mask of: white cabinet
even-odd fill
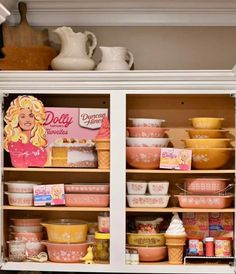
[[[65,264],[24,262],[20,263],[1,261],[1,270],[24,270],[80,272],[113,272],[138,273],[235,273],[235,268],[227,263],[219,264],[200,264],[170,265],[166,262],[134,265],[125,265],[126,225],[126,218],[132,215],[156,213],[167,214],[174,212],[235,212],[234,207],[221,210],[197,209],[192,210],[180,208],[172,198],[167,208],[130,208],[126,206],[126,179],[144,178],[148,179],[159,178],[169,178],[171,182],[171,194],[175,193],[175,181],[185,176],[202,174],[207,175],[225,176],[234,180],[235,174],[234,159],[225,169],[213,170],[172,171],[168,170],[142,170],[126,168],[126,122],[128,117],[155,116],[165,118],[170,129],[169,134],[174,146],[183,147],[181,139],[186,138],[185,128],[190,127],[188,119],[192,116],[218,116],[222,115],[226,118],[224,126],[235,136],[235,110],[236,76],[234,71],[143,71],[109,72],[0,72],[1,99],[4,109],[14,97],[20,94],[31,94],[42,99],[46,105],[53,106],[108,107],[110,112],[111,132],[111,163],[110,170],[56,168],[37,168],[19,169],[11,167],[6,156],[2,163],[2,198],[1,240],[3,251],[2,258],[7,257],[7,251],[6,242],[8,235],[9,220],[14,216],[40,216],[44,218],[69,216],[73,218],[83,218],[89,221],[95,220],[99,211],[110,211],[111,225],[110,256],[110,264],[95,264],[91,265],[79,264]],[[110,208],[46,207],[14,207],[8,205],[3,193],[3,181],[12,179],[29,179],[36,178],[44,182],[65,182],[69,177],[72,182],[105,180],[110,181]],[[0,120],[3,121],[3,112]]]

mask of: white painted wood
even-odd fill
[[[59,26],[63,25],[72,26],[236,26],[236,2],[232,0],[226,0],[222,1],[218,0],[197,0],[199,1],[191,0],[186,1],[180,0],[147,0],[143,1],[137,0],[123,0],[119,1],[113,0],[89,0],[85,1],[81,0],[71,0],[67,1],[61,0],[25,0],[28,5],[28,20],[30,25],[39,26]],[[18,14],[15,10],[9,19],[11,23],[16,24],[19,20]]]
[[[110,207],[111,219],[111,231],[112,231],[110,243],[111,249],[111,265],[58,264],[52,263],[24,263],[4,262],[2,265],[2,270],[32,271],[55,271],[74,272],[79,270],[81,272],[100,272],[109,273],[113,272],[126,273],[201,273],[234,274],[234,268],[228,265],[187,265],[170,265],[165,262],[154,264],[124,265],[125,227],[125,216],[126,212],[125,203],[125,179],[126,175],[125,160],[125,131],[126,109],[126,94],[133,94],[227,94],[231,95],[236,93],[236,78],[235,71],[231,70],[219,70],[215,71],[150,71],[100,72],[66,72],[62,71],[56,72],[0,72],[0,94],[7,93],[14,93],[18,94],[50,93],[61,94],[65,93],[82,94],[109,94],[111,99],[110,103],[111,107],[110,117],[111,123],[111,167],[110,172],[111,194],[111,203]]]
[[[163,273],[161,274],[178,273],[185,274],[189,273],[200,274],[198,273],[207,274],[213,274],[211,273],[220,274],[235,274],[233,267],[218,264],[216,265],[201,265],[191,264],[183,266],[184,265],[169,265],[168,263],[154,264],[125,265],[120,265],[115,267],[111,265],[100,265],[96,264],[90,265],[78,264],[74,264],[44,263],[33,263],[29,262],[25,263],[20,263],[8,262],[2,264],[2,270],[28,271],[56,271],[57,273],[64,272],[73,272],[80,271],[78,272],[107,273],[117,272],[120,273]]]

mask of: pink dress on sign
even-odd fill
[[[47,160],[47,153],[45,149],[41,147],[37,147],[35,146],[30,142],[29,142],[25,144],[20,140],[16,142],[9,142],[9,146],[8,146],[12,164],[15,167],[21,168],[32,167],[43,167],[45,164]]]

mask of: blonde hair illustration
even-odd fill
[[[34,116],[35,123],[31,131],[31,136],[29,141],[35,146],[38,147],[46,147],[47,143],[46,136],[46,131],[43,125],[45,121],[46,116],[44,107],[42,102],[33,96],[26,95],[22,95],[13,100],[10,105],[8,109],[4,118],[6,125],[4,129],[4,147],[6,151],[9,151],[8,146],[10,142],[16,142],[21,140],[24,144],[28,142],[28,139],[26,135],[19,125],[19,116],[20,110],[25,109],[29,109]]]

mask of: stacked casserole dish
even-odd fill
[[[233,194],[227,194],[227,190],[231,188],[233,184],[229,184],[229,179],[219,178],[189,178],[184,180],[184,189],[178,185],[176,186],[185,192],[178,194],[180,195],[175,195],[179,201],[180,207],[185,208],[203,208],[218,209],[227,208],[231,206],[233,199]]]

